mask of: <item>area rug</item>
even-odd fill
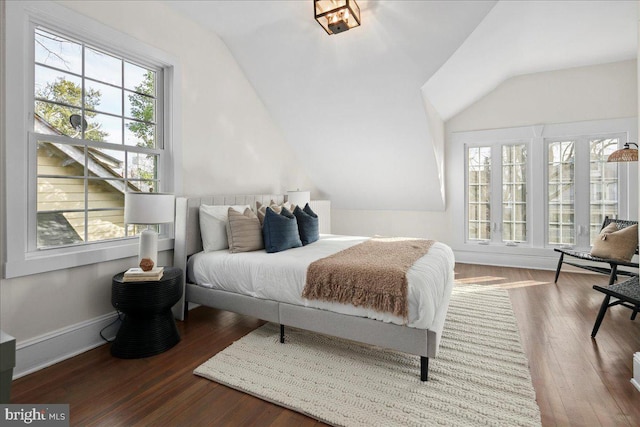
[[[197,368],[195,374],[288,408],[329,424],[340,426],[406,426],[417,425],[475,426],[480,425],[541,426],[540,414],[509,298],[505,290],[489,290],[473,285],[455,287],[446,320],[438,357],[430,359],[429,381],[421,382],[419,378],[419,357],[292,328],[286,329],[286,345],[279,344],[279,325],[266,324],[236,342]]]

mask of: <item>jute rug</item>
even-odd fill
[[[197,368],[195,374],[291,409],[332,425],[351,426],[399,426],[422,425],[470,426],[485,425],[522,426],[539,426],[541,422],[526,358],[521,347],[517,326],[508,295],[505,290],[490,290],[474,285],[454,288],[438,356],[430,360],[428,383],[419,381],[419,357],[290,328],[286,332],[286,345],[279,344],[279,329],[277,325],[267,324],[245,336]]]

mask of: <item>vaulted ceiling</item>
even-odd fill
[[[350,209],[443,210],[445,203],[442,193],[441,152],[438,148],[436,124],[453,116],[514,75],[636,58],[637,51],[637,1],[400,1],[396,0],[358,1],[362,11],[362,26],[344,33],[328,36],[313,18],[313,1],[169,1],[171,7],[212,30],[225,42],[292,147],[321,195],[331,199],[335,208]]]

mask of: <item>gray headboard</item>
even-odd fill
[[[202,244],[199,220],[199,205],[248,205],[255,209],[255,202],[258,201],[263,204],[267,204],[272,200],[278,204],[285,201],[285,195],[267,194],[260,195],[219,195],[196,197],[176,197],[176,212],[174,228],[175,232],[174,255],[173,266],[183,269],[183,284],[186,283],[187,268],[187,260],[190,255],[202,251]],[[174,306],[174,315],[180,319],[183,319],[184,301],[184,285],[183,288],[183,296],[180,302]]]

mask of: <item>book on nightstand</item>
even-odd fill
[[[156,281],[161,279],[163,275],[163,267],[155,267],[148,271],[144,271],[138,267],[134,267],[126,271],[123,276],[123,281],[126,282]]]

